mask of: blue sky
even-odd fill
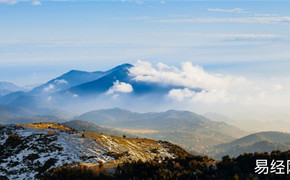
[[[289,2],[285,1],[173,1],[77,1],[47,1],[0,0],[0,81],[11,81],[20,85],[25,85],[44,82],[71,69],[78,69],[91,71],[108,69],[122,63],[128,62],[133,64],[138,60],[148,61],[154,64],[161,62],[171,65],[179,66],[181,61],[189,61],[196,65],[203,66],[207,71],[245,76],[253,78],[282,78],[289,77],[290,67],[289,59],[290,55],[290,19]]]

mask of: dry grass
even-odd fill
[[[138,139],[134,138],[125,138],[119,137],[108,135],[103,135],[95,133],[89,132],[85,132],[85,135],[91,136],[95,138],[96,138],[97,141],[100,137],[102,139],[104,137],[114,139],[116,141],[120,142],[121,144],[124,143],[129,142],[127,141],[134,143],[145,142],[143,143],[150,144],[157,144],[157,142],[151,139],[141,138]]]
[[[143,139],[139,138],[139,139],[123,137],[115,137],[115,136],[99,134],[90,132],[86,132],[78,131],[83,137],[88,139],[92,142],[96,142],[101,145],[111,153],[112,153],[118,157],[111,161],[104,163],[102,168],[100,168],[98,163],[94,164],[95,163],[85,163],[83,162],[79,165],[85,166],[93,170],[98,173],[103,171],[105,169],[109,169],[121,163],[121,164],[128,161],[136,160],[147,161],[153,159],[157,154],[151,150],[156,149],[162,149],[162,145],[155,141],[150,139]],[[52,130],[57,129],[67,131],[72,131],[74,130],[66,126],[60,124],[50,123],[36,123],[34,124],[18,124],[21,126],[38,129],[47,129]],[[90,144],[83,144],[89,148],[90,148]],[[51,132],[47,132],[52,134],[55,132]],[[149,130],[150,132],[155,131],[153,130]]]
[[[85,135],[86,138],[92,138],[100,144],[104,145],[103,146],[108,148],[113,147],[113,152],[118,153],[130,152],[134,152],[134,156],[133,154],[131,154],[127,156],[123,156],[117,159],[106,164],[108,167],[108,165],[112,165],[113,166],[124,162],[127,161],[127,158],[131,158],[133,160],[139,160],[146,161],[155,157],[155,154],[151,153],[151,150],[155,148],[159,149],[160,145],[156,141],[149,139],[139,139],[127,138],[117,137],[106,135],[102,135],[94,133],[86,132]]]
[[[31,128],[40,129],[56,129],[68,131],[72,131],[72,129],[66,126],[60,124],[50,123],[35,123],[33,124],[18,124],[19,126],[23,126]]]

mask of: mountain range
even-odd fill
[[[23,107],[37,113],[43,114],[43,109],[63,108],[74,112],[79,111],[77,112],[85,111],[89,107],[96,106],[100,108],[105,105],[115,103],[117,107],[124,105],[123,101],[128,101],[125,106],[130,106],[130,104],[139,104],[141,110],[143,104],[154,104],[161,103],[167,98],[165,98],[169,91],[174,88],[185,88],[181,86],[164,85],[159,83],[139,81],[135,79],[136,78],[130,74],[130,69],[134,66],[126,63],[106,71],[85,72],[85,71],[72,70],[41,85],[29,91],[18,91],[3,95],[0,99],[0,104]],[[202,89],[197,88],[191,90],[199,91]]]
[[[208,119],[200,115],[187,111],[181,111],[171,110],[164,112],[138,113],[116,108],[114,109],[107,109],[88,112],[74,118],[86,121],[102,126],[116,128],[120,131],[127,132],[134,132],[133,134],[144,137],[151,138],[157,140],[166,140],[177,144],[191,151],[195,152],[204,153],[208,151],[210,146],[230,141],[243,136],[246,132],[222,122],[216,122]]]
[[[132,93],[136,95],[152,93],[159,93],[170,90],[173,87],[164,86],[154,83],[148,83],[136,81],[134,79],[130,74],[129,69],[134,66],[130,64],[123,64],[107,71],[103,71],[89,72],[73,70],[51,80],[44,84],[39,86],[28,92],[28,94],[34,95],[39,94],[50,94],[54,93],[65,94],[70,94],[80,96],[99,95],[105,93],[113,86],[116,81],[120,82],[129,83],[133,89]]]
[[[225,155],[229,155],[234,157],[247,152],[270,152],[276,150],[286,150],[290,149],[290,134],[279,132],[262,132],[243,136],[247,133],[235,127],[222,122],[216,122],[194,113],[186,111],[179,111],[171,110],[166,112],[154,113],[138,113],[116,108],[103,110],[92,111],[75,117],[75,119],[83,119],[79,120],[66,121],[53,116],[45,115],[38,115],[26,109],[19,107],[0,105],[0,124],[36,123],[43,122],[57,122],[76,130],[116,136],[121,137],[125,136],[131,138],[142,137],[151,138],[157,140],[166,140],[179,145],[192,153],[208,155],[217,159],[219,159]]]
[[[255,121],[251,121],[251,127],[245,127],[239,122],[220,114],[214,113],[209,113],[201,115],[188,111],[171,110],[162,112],[158,112],[154,109],[155,112],[143,113],[139,113],[117,108],[111,109],[111,107],[122,107],[124,104],[129,107],[143,109],[144,102],[151,103],[152,107],[163,107],[164,103],[160,105],[170,90],[174,88],[185,88],[175,86],[165,85],[158,83],[137,81],[130,73],[131,64],[123,64],[106,71],[100,71],[88,72],[76,70],[72,70],[28,91],[11,83],[5,82],[0,83],[0,124],[8,124],[50,122],[62,123],[80,131],[84,130],[86,131],[113,135],[121,137],[124,135],[128,137],[143,137],[158,140],[166,140],[179,145],[189,151],[199,154],[206,154],[219,158],[227,154],[234,156],[244,152],[264,151],[269,151],[278,149],[282,150],[289,149],[289,140],[281,142],[272,138],[276,136],[283,139],[289,139],[288,134],[279,135],[279,132],[264,132],[260,134],[251,134],[242,130],[243,129],[254,131],[260,130],[267,125],[266,130],[272,128],[273,130],[276,124],[264,123]],[[283,127],[286,131],[290,123],[283,123]],[[197,91],[202,90],[197,88],[192,90]],[[91,111],[91,109],[100,109]]]

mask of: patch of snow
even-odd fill
[[[43,166],[48,160],[53,159],[57,161],[45,171],[67,164],[71,164],[75,162],[81,162],[97,164],[100,162],[105,162],[117,161],[114,157],[107,155],[111,152],[122,155],[121,160],[127,161],[140,159],[140,160],[145,161],[153,158],[158,155],[163,158],[166,157],[175,157],[165,148],[163,148],[162,144],[157,144],[158,148],[158,153],[152,153],[151,151],[152,147],[144,142],[140,140],[140,144],[137,144],[127,139],[120,139],[109,136],[103,135],[96,137],[89,136],[84,138],[81,133],[70,133],[66,131],[57,130],[53,130],[53,134],[51,129],[46,129],[42,130],[24,127],[25,128],[16,128],[16,126],[7,127],[12,134],[18,134],[21,138],[21,144],[11,151],[13,152],[6,158],[3,161],[0,165],[0,175],[6,176],[10,179],[34,179],[38,173],[37,170],[39,166]],[[3,145],[9,136],[5,128],[0,134],[0,145]],[[7,174],[5,171],[1,171],[1,169],[7,169]],[[27,157],[31,157],[28,161]]]

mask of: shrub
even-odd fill
[[[21,137],[17,134],[11,134],[11,136],[10,134],[6,140],[5,145],[6,146],[11,147],[15,147],[20,144],[19,142],[21,141]]]

